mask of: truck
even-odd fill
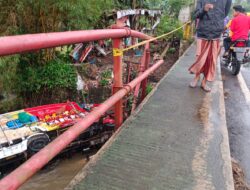
[[[67,130],[81,119],[85,117],[93,110],[97,108],[100,104],[89,104],[81,107],[75,102],[70,102],[68,101],[65,103],[52,104],[34,107],[7,113],[0,115],[0,167],[3,167],[12,163],[26,160],[38,152],[57,137]],[[70,143],[61,153],[71,150],[78,149],[86,150],[106,142],[114,132],[115,128],[114,120],[111,114],[105,113],[100,119],[96,121],[85,131],[79,135],[77,139]]]

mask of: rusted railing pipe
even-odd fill
[[[127,28],[122,29],[113,29],[91,30],[78,31],[60,32],[50,33],[34,34],[20,35],[16,36],[0,37],[0,56],[8,55],[27,52],[46,48],[50,48],[65,45],[86,42],[99,40],[113,38],[121,38],[125,37],[130,36],[142,39],[148,39],[153,38],[137,31],[131,30]]]
[[[158,68],[163,64],[163,60],[160,60],[150,68],[141,75],[126,85],[102,104],[96,109],[65,132],[49,144],[23,164],[3,179],[0,182],[1,190],[14,190],[21,186],[24,183],[58,154],[91,125],[98,119],[107,111],[112,107],[132,90],[136,85],[142,81]]]

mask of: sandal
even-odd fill
[[[211,87],[210,89],[207,85],[203,86],[201,84],[201,89],[205,91],[206,92],[211,92]]]
[[[197,79],[198,80],[195,80],[191,82],[190,81],[189,87],[191,88],[195,88],[197,85],[200,79],[200,75]]]
[[[190,88],[195,88],[196,87],[198,82],[196,82],[192,81],[189,85]]]

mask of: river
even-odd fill
[[[55,162],[47,167],[47,168],[42,170],[34,176],[26,183],[19,189],[24,190],[61,190],[65,188],[73,178],[84,166],[87,162],[85,158],[82,154],[78,153],[78,154],[73,155],[73,157],[68,159],[63,159],[55,161]]]

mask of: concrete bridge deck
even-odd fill
[[[113,190],[111,189],[145,190],[150,189],[161,190],[213,190],[234,189],[231,167],[231,163],[226,123],[222,81],[218,63],[218,72],[216,81],[212,85],[212,93],[206,93],[199,88],[193,89],[189,88],[188,85],[193,76],[189,74],[187,70],[194,60],[195,56],[195,47],[193,44],[180,59],[167,75],[163,78],[155,90],[149,96],[137,113],[124,123],[121,130],[113,137],[75,178],[66,189],[90,189]]]

